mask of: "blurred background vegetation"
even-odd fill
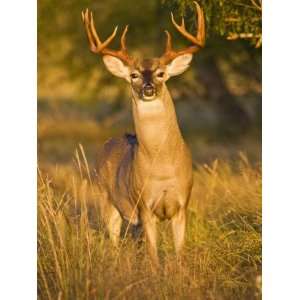
[[[95,153],[107,137],[120,135],[133,130],[130,108],[130,95],[129,88],[123,80],[113,77],[105,68],[100,57],[90,52],[81,19],[81,11],[87,7],[93,10],[97,29],[101,37],[106,38],[112,31],[115,25],[123,26],[130,24],[127,40],[128,47],[132,54],[144,57],[158,56],[162,53],[165,43],[164,29],[168,29],[173,34],[175,47],[186,45],[184,39],[173,29],[170,19],[170,10],[174,13],[177,20],[184,15],[188,30],[195,32],[195,13],[192,0],[154,0],[150,1],[116,0],[91,1],[87,0],[38,0],[38,151],[40,164],[67,163],[72,161],[74,150],[79,142],[84,146],[88,159],[93,162]],[[191,68],[179,78],[172,78],[168,84],[175,102],[178,118],[185,138],[192,149],[194,160],[201,163],[211,161],[217,158],[235,160],[241,150],[252,161],[259,164],[261,157],[261,6],[260,0],[202,0],[198,1],[205,10],[207,46],[195,56]],[[113,46],[118,47],[118,40]]]

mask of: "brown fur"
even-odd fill
[[[182,137],[178,124],[173,101],[163,80],[161,84],[161,92],[152,100],[145,101],[137,94],[133,92],[132,107],[136,136],[128,135],[118,139],[111,139],[105,143],[101,152],[98,166],[99,182],[101,190],[101,200],[102,215],[112,238],[116,243],[119,237],[122,218],[133,224],[142,223],[144,228],[151,257],[156,266],[158,262],[156,239],[156,220],[171,220],[176,252],[178,255],[183,245],[186,222],[186,211],[192,186],[192,162],[190,153]],[[151,71],[151,66],[147,60],[147,69]],[[156,86],[155,82],[151,82]]]

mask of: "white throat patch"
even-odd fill
[[[151,114],[151,115],[163,112],[164,110],[164,106],[162,100],[159,98],[156,99],[151,101],[143,101],[141,100],[137,101],[137,108],[138,112],[144,115]]]

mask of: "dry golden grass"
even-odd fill
[[[216,160],[212,165],[198,165],[194,170],[195,181],[190,205],[188,211],[188,223],[185,248],[181,263],[177,261],[175,256],[168,221],[159,225],[160,234],[159,253],[161,260],[161,268],[156,273],[151,269],[144,243],[138,243],[129,236],[122,240],[119,248],[115,248],[107,237],[99,216],[97,188],[90,179],[89,169],[83,153],[80,148],[74,158],[74,165],[49,166],[39,170],[38,199],[38,291],[39,299],[232,299],[260,299],[261,295],[260,283],[261,263],[261,169],[250,165],[245,156],[241,155],[238,162],[234,165]]]

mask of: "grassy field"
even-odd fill
[[[174,251],[169,221],[159,224],[159,254],[162,267],[156,272],[152,271],[144,243],[139,243],[128,236],[121,240],[120,248],[115,248],[108,238],[99,215],[99,200],[97,187],[91,178],[96,154],[104,140],[111,136],[119,136],[132,130],[132,122],[129,109],[119,110],[102,102],[94,104],[54,103],[50,106],[45,102],[38,102],[38,162],[38,293],[39,299],[175,299],[234,299],[261,299],[261,188],[260,145],[259,135],[255,133],[229,139],[223,137],[220,128],[214,129],[204,117],[200,103],[199,108],[183,103],[177,103],[177,107],[180,123],[184,136],[192,151],[194,164],[194,185],[189,207],[186,240],[181,265],[177,262]]]
[[[261,298],[261,167],[251,165],[242,153],[235,163],[215,160],[211,165],[197,165],[194,170],[195,182],[188,212],[188,223],[185,248],[181,264],[177,263],[173,248],[169,222],[160,223],[160,236],[159,253],[161,260],[161,269],[155,272],[150,268],[150,263],[143,243],[138,244],[128,236],[122,240],[119,248],[115,248],[108,239],[99,217],[97,188],[90,178],[89,168],[84,155],[83,148],[79,147],[76,151],[73,164],[43,166],[39,171],[38,196],[38,299],[256,299]]]

